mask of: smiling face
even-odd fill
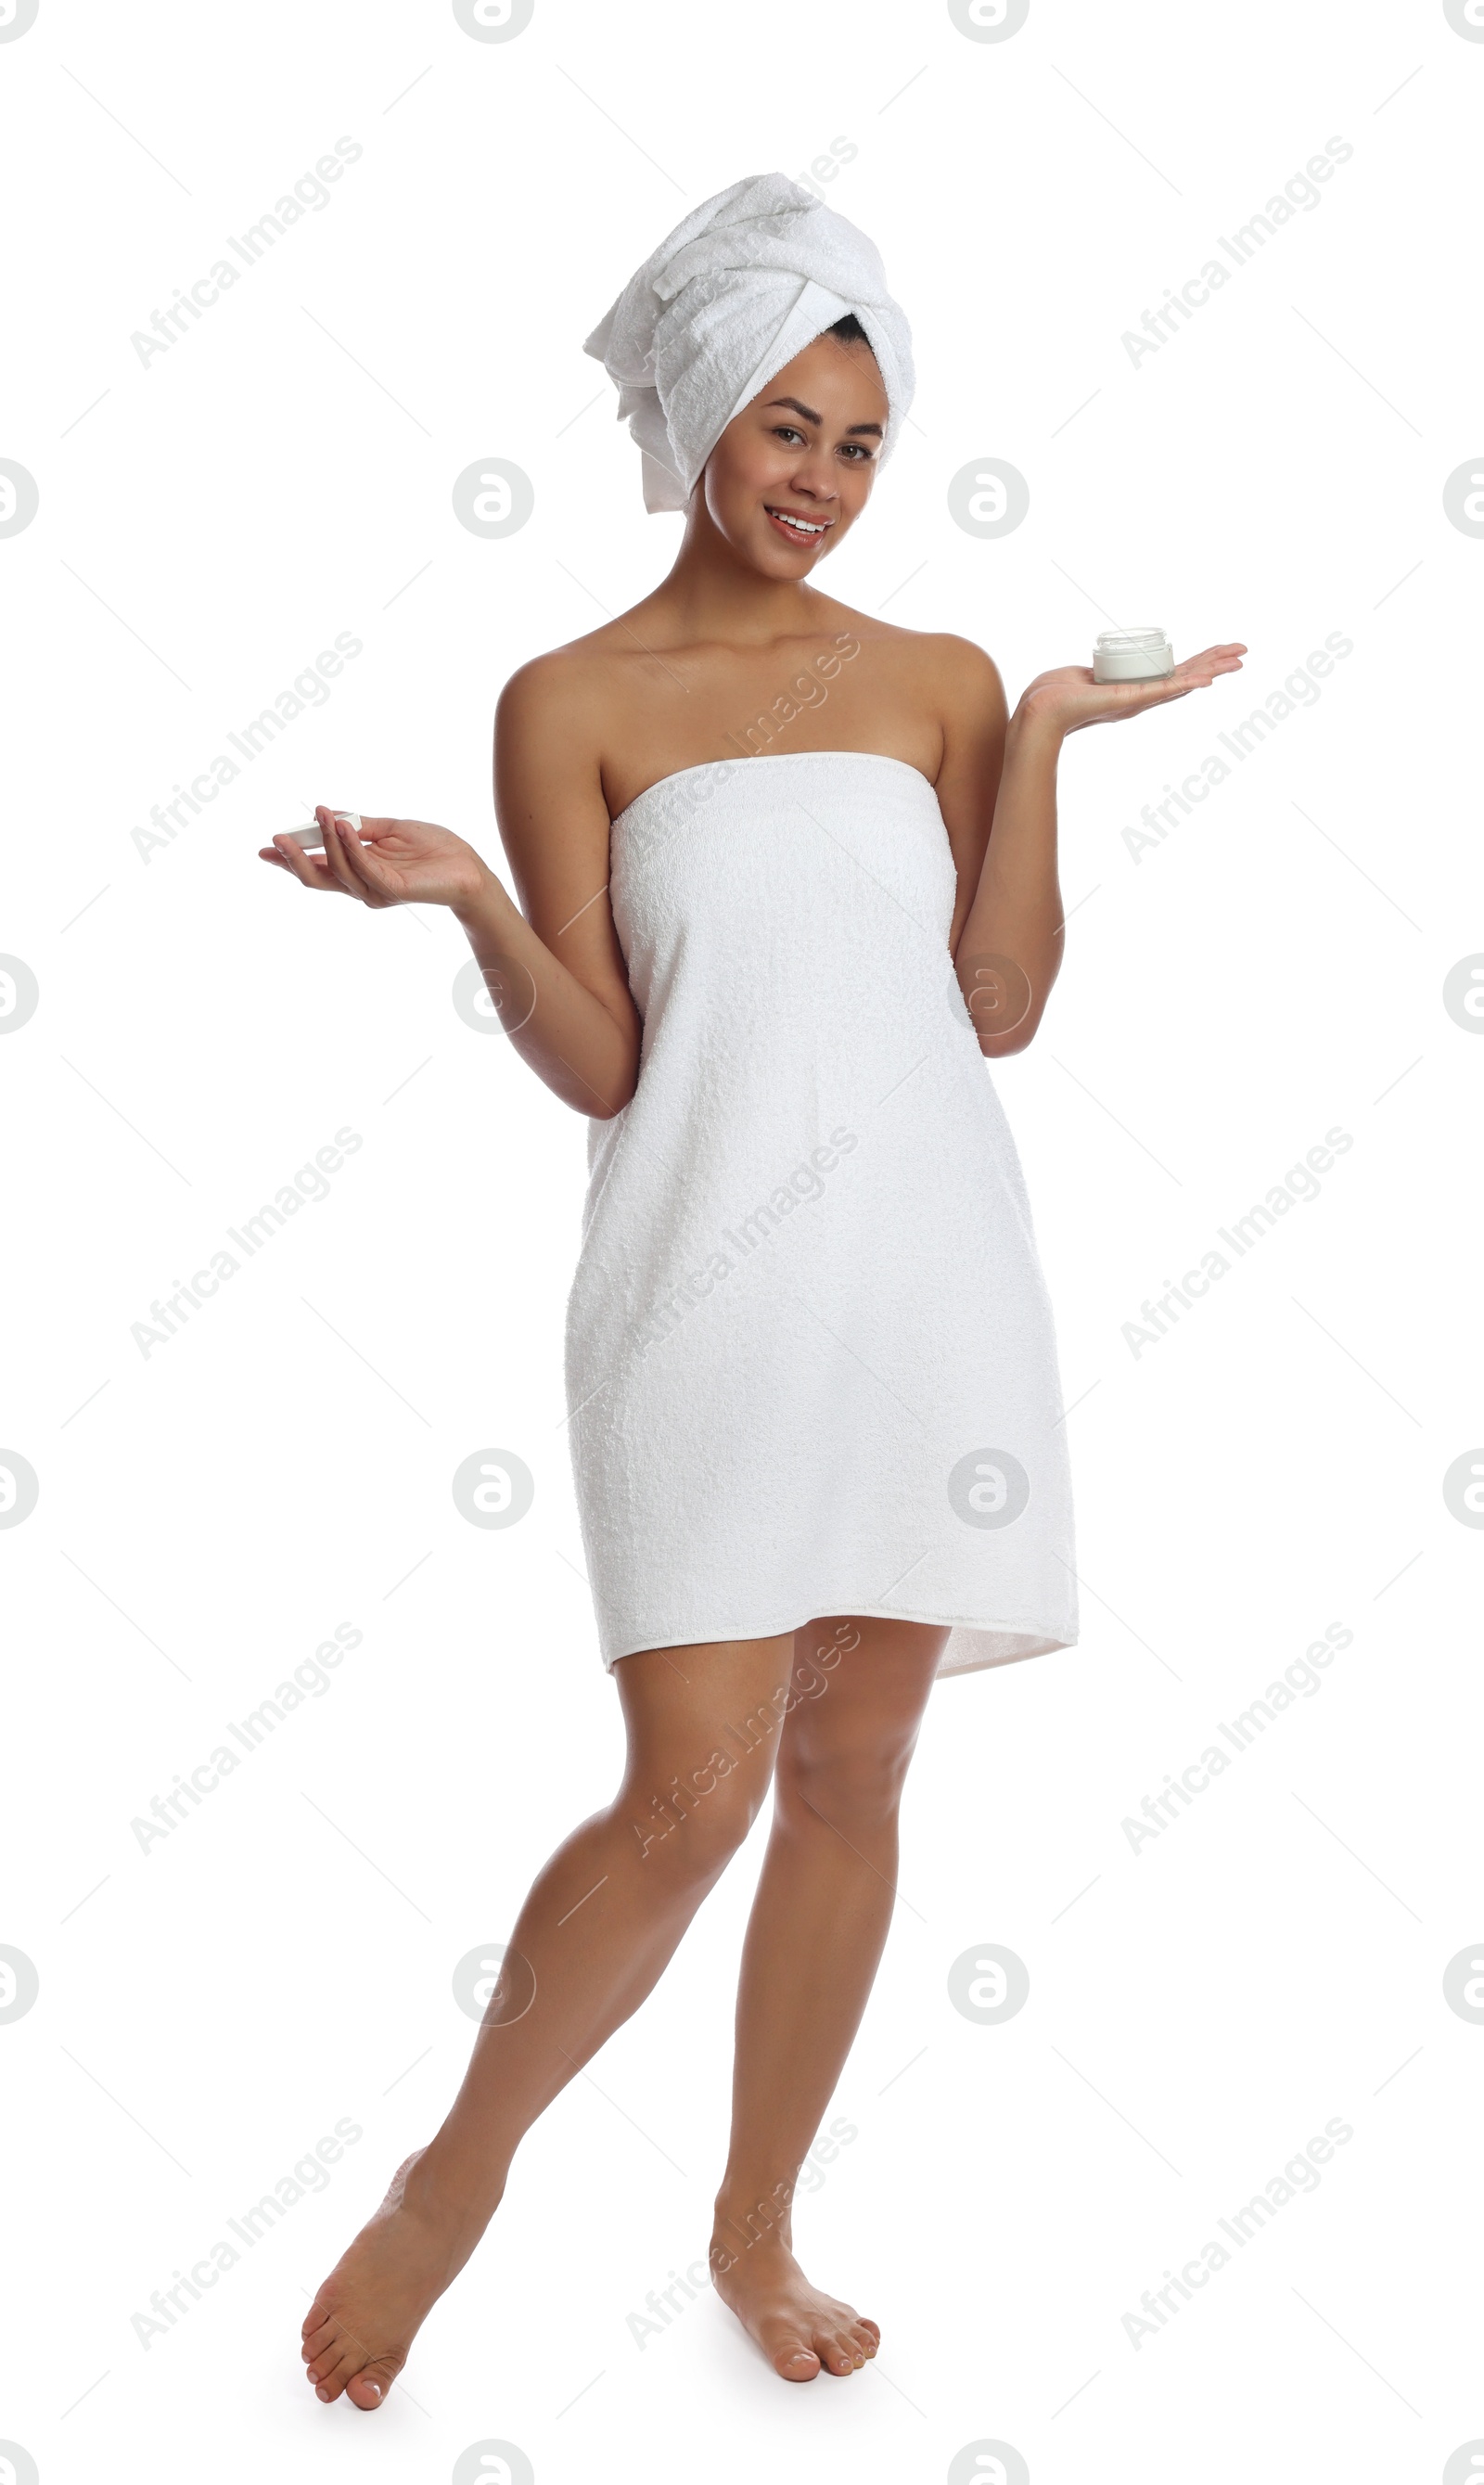
[[[841,538],[868,500],[888,421],[888,400],[874,356],[865,341],[845,342],[825,333],[786,365],[726,428],[710,455],[699,488],[715,528],[750,565],[771,579],[801,580]]]

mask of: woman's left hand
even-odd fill
[[[1217,676],[1241,669],[1241,660],[1247,649],[1243,642],[1224,642],[1181,662],[1169,675],[1142,681],[1095,683],[1091,668],[1066,667],[1038,675],[1022,695],[1017,713],[1063,734],[1096,723],[1121,720],[1210,685]]]

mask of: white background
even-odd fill
[[[941,6],[740,12],[543,0],[513,41],[475,41],[447,5],[41,6],[0,55],[10,373],[0,449],[38,482],[37,517],[0,544],[7,777],[3,948],[38,977],[40,1005],[4,1042],[12,1279],[0,1437],[41,1479],[35,1513],[0,1538],[9,1630],[3,1940],[36,1962],[40,1999],[0,2033],[10,2139],[1,2427],[41,2475],[447,2478],[471,2444],[514,2443],[542,2485],[603,2478],[939,2480],[970,2444],[1011,2444],[1035,2480],[1431,2479],[1484,2431],[1477,2233],[1481,2029],[1444,2002],[1444,1966],[1479,1940],[1477,1578],[1484,1538],[1444,1507],[1443,1472],[1481,1440],[1474,1166],[1482,1045],[1443,1007],[1446,971],[1483,947],[1476,778],[1458,726],[1476,696],[1481,544],[1444,515],[1443,483],[1481,445],[1473,259],[1484,46],[1434,7],[1034,5],[1008,41],[973,41]],[[581,341],[637,263],[694,204],[746,173],[805,170],[838,137],[855,147],[829,197],[875,238],[913,324],[921,389],[901,448],[825,583],[862,609],[985,644],[1015,695],[1114,620],[1250,646],[1244,675],[1064,755],[1067,962],[1034,1047],[993,1070],[1022,1152],[1058,1321],[1078,1506],[1085,1634],[1078,1650],[938,1685],[906,1801],[902,1897],[881,1978],[833,2107],[856,2131],[795,2217],[805,2265],[883,2324],[880,2361],[849,2384],[780,2385],[709,2290],[641,2345],[628,2317],[704,2252],[726,2135],[732,1985],[761,1826],[646,2007],[531,2135],[498,2221],[373,2422],[305,2389],[296,2332],[317,2280],[452,2094],[474,2031],[451,1997],[454,1962],[508,1933],[531,1872],[616,1781],[619,1709],[597,1656],[564,1448],[560,1324],[578,1237],[586,1126],[451,1006],[462,942],[449,919],[310,901],[254,857],[317,800],[446,821],[500,864],[488,785],[492,701],[516,664],[636,601],[669,565],[681,520],[643,512],[637,454]],[[129,1825],[344,1621],[365,1637],[317,1697],[146,1854]],[[364,1141],[329,1187],[163,1346],[142,1355],[130,1328],[344,1126]],[[129,340],[344,135],[364,150],[316,211],[146,369]],[[148,861],[130,835],[342,632],[363,642],[332,692]],[[362,2128],[330,2179],[147,2348],[130,2323],[342,2117]],[[1135,1356],[1122,1327],[1335,1126],[1353,1146],[1178,1326]],[[1233,1766],[1136,1854],[1121,1824],[1334,1622],[1353,1643]],[[1119,341],[1334,136],[1352,158],[1173,339],[1136,366]],[[1136,861],[1122,833],[1334,632],[1354,650],[1190,818]],[[1205,2288],[1136,2346],[1123,2320],[1334,2116],[1354,2137]],[[528,1462],[536,1504],[508,1532],[468,1526],[449,1491],[457,1462],[493,1444]],[[486,542],[453,517],[454,477],[494,455],[532,478],[531,522]],[[956,2011],[948,1969],[987,1942],[1026,1960],[1031,2000],[1003,2027]],[[986,542],[950,518],[949,478],[988,455],[1028,478],[1027,520]]]

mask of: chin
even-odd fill
[[[767,514],[759,511],[752,531],[756,547],[754,556],[756,561],[770,576],[798,579],[806,577],[823,557],[829,537],[825,537],[808,547],[794,548],[778,536]]]
[[[803,580],[808,578],[821,557],[817,552],[807,555],[792,555],[784,548],[776,546],[770,541],[762,547],[756,563],[768,577],[783,580]]]
[[[787,547],[776,542],[764,520],[760,529],[739,540],[733,539],[736,548],[755,571],[772,581],[799,580],[807,577],[818,556],[792,556]]]

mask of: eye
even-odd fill
[[[852,462],[872,462],[875,454],[874,450],[861,443],[848,443],[843,445],[848,451],[852,452]]]
[[[775,436],[801,443],[805,440],[803,433],[795,426],[784,424],[774,427]]]

